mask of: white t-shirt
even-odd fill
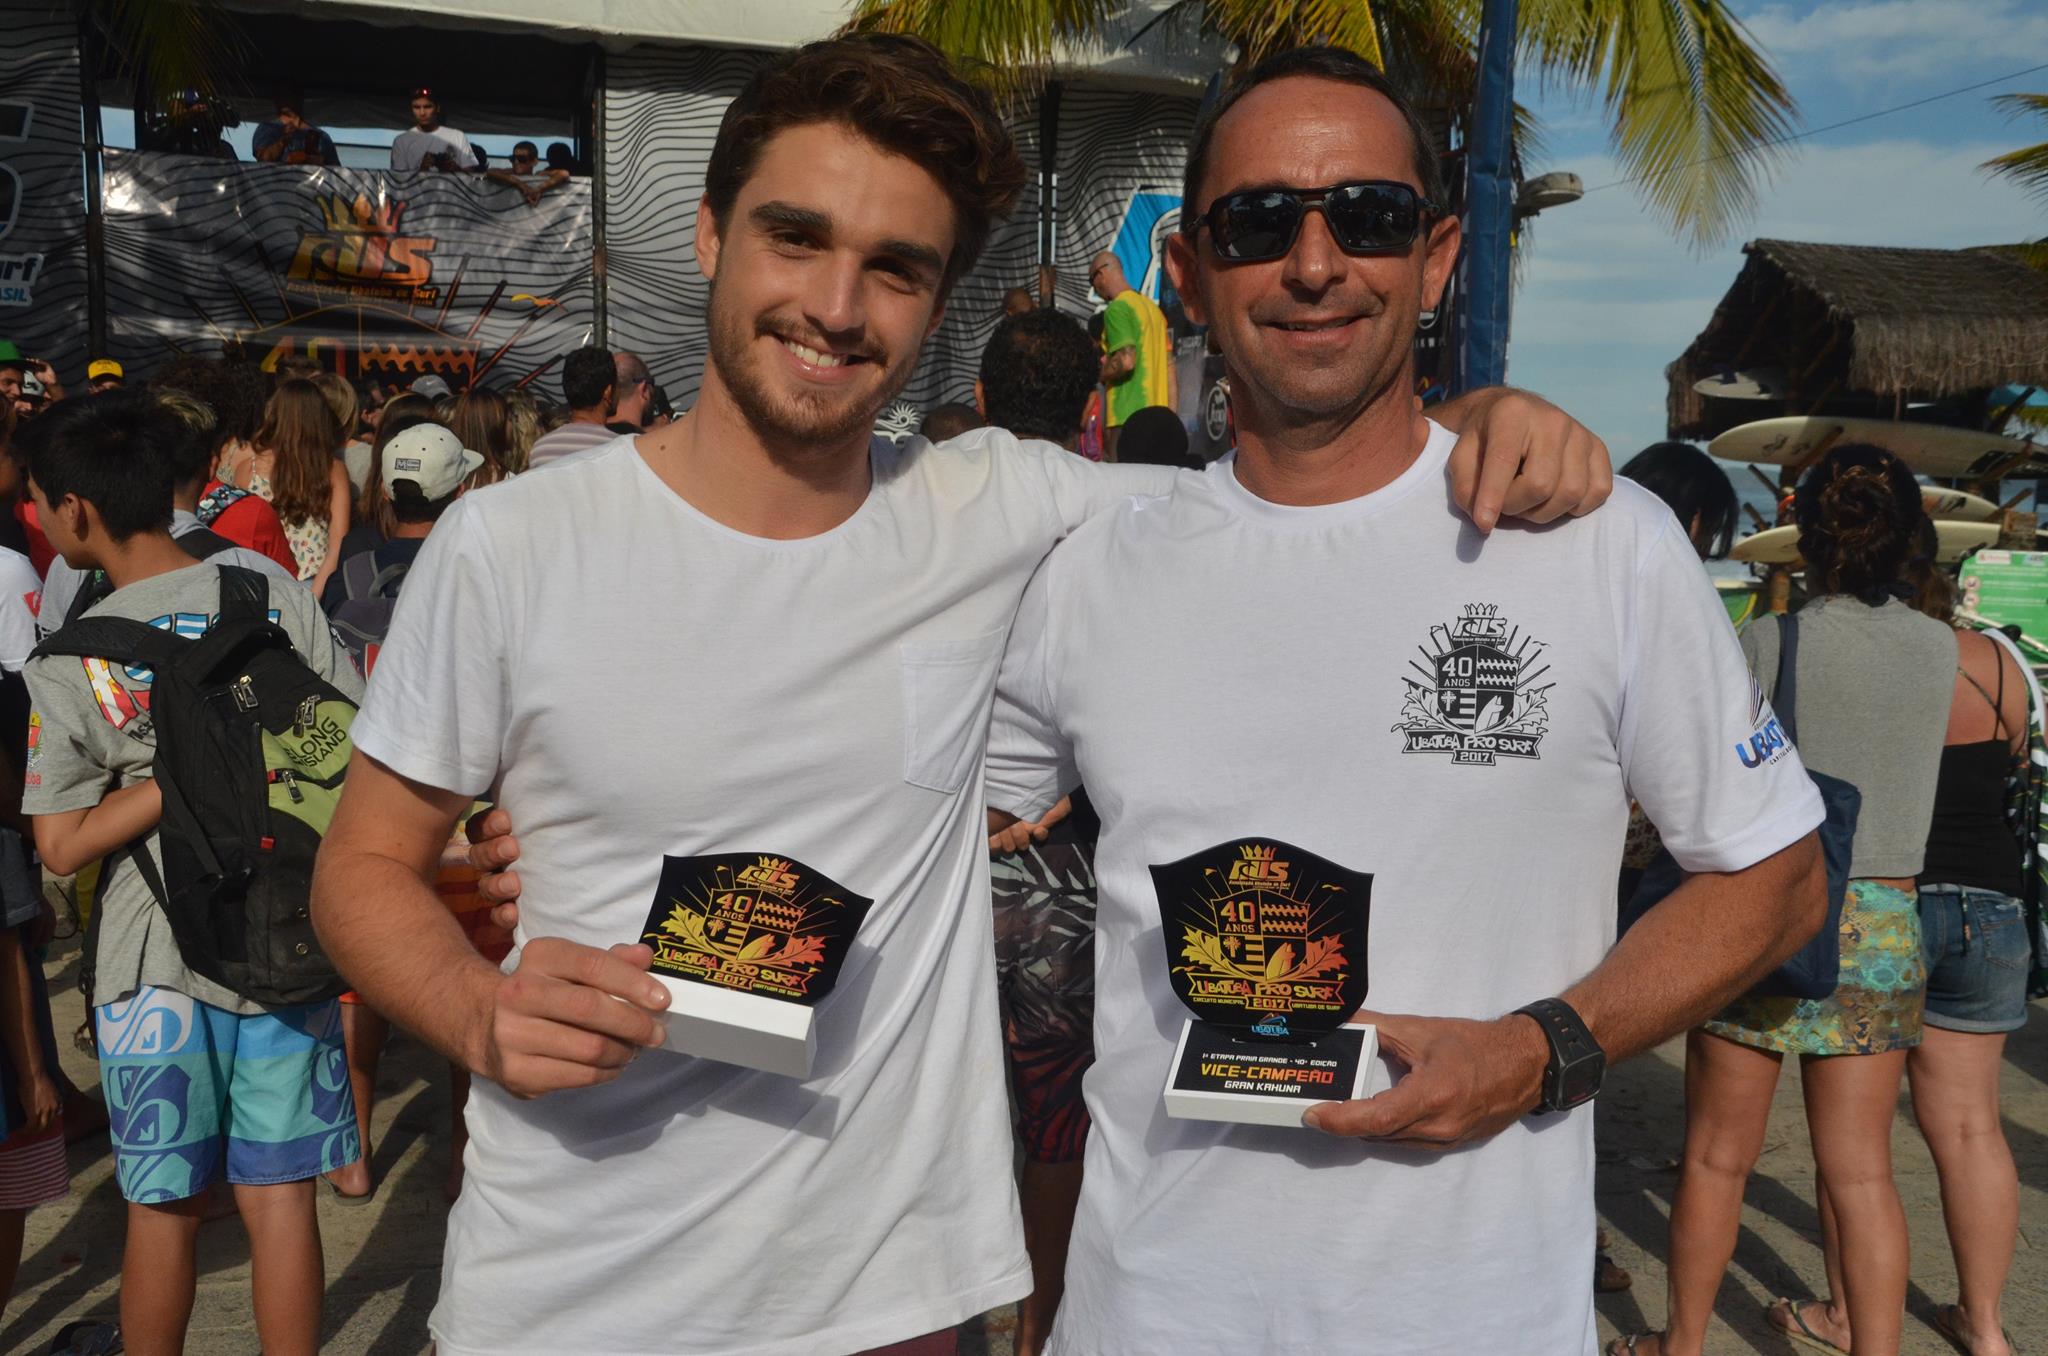
[[[641,1055],[615,1084],[521,1102],[480,1079],[470,1102],[466,1185],[449,1221],[442,1293],[430,1324],[444,1355],[570,1352],[830,1356],[923,1335],[1020,1296],[1031,1288],[1017,1211],[995,993],[981,766],[1000,650],[1028,578],[1058,537],[1126,492],[1159,492],[1173,475],[1153,467],[1100,468],[1055,448],[988,430],[945,446],[876,444],[874,487],[854,515],[825,534],[785,542],[742,535],[704,516],[662,483],[627,439],[463,497],[437,525],[410,574],[353,735],[359,748],[406,776],[468,795],[498,784],[522,840],[521,939],[552,934],[595,945],[639,939],[667,856],[744,852],[791,858],[874,901],[832,993],[818,1004],[815,1072],[804,1082],[662,1051]]]
[[[444,125],[427,132],[414,126],[397,135],[390,148],[390,168],[395,171],[418,171],[424,157],[430,154],[453,153],[458,170],[468,171],[476,168],[472,147],[464,132]]]
[[[20,672],[38,641],[37,617],[43,585],[28,557],[13,549],[0,547],[0,670],[12,673]]]
[[[1093,1124],[1053,1350],[1059,1356],[1506,1352],[1593,1353],[1593,1108],[1523,1120],[1484,1145],[1438,1156],[1286,1129],[1168,1119],[1161,1097],[1185,1010],[1174,995],[1150,867],[1251,839],[1275,839],[1370,876],[1368,1008],[1486,1020],[1564,990],[1598,964],[1615,937],[1615,885],[1631,795],[1640,800],[1688,870],[1730,871],[1752,864],[1813,829],[1823,808],[1793,753],[1751,770],[1737,752],[1769,716],[1696,555],[1662,503],[1626,482],[1601,512],[1534,531],[1509,525],[1482,539],[1450,505],[1444,474],[1452,436],[1435,428],[1423,454],[1389,487],[1343,504],[1297,509],[1260,501],[1238,484],[1231,459],[1089,523],[1055,551],[1028,592],[1007,648],[988,765],[991,805],[1036,815],[1079,777],[1100,813],[1095,1062],[1083,1085]]]

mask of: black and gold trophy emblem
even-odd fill
[[[1374,1028],[1347,1022],[1367,995],[1366,953],[1372,878],[1275,839],[1233,840],[1150,869],[1161,908],[1163,937],[1172,988],[1195,1018],[1184,1023],[1163,1097],[1170,1117],[1272,1125],[1296,1125],[1308,1104],[1361,1097],[1376,1044]]]
[[[671,1003],[665,1014],[669,1049],[796,1077],[808,1076],[815,1043],[812,1007],[832,990],[852,940],[872,902],[793,858],[769,854],[733,853],[666,858],[641,941],[653,950],[652,972],[670,991]]]

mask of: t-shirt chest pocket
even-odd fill
[[[913,785],[946,794],[959,792],[983,743],[989,719],[994,680],[1008,630],[998,630],[980,636],[954,641],[901,645],[900,652],[904,714],[904,779]]]

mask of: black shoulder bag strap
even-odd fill
[[[135,619],[113,616],[91,616],[64,625],[36,646],[33,657],[52,655],[102,659],[124,665],[142,665],[156,670],[175,664],[189,641]]]
[[[223,565],[218,567],[220,575],[220,621],[243,620],[267,620],[269,595],[267,579],[262,575],[241,566]]]
[[[175,538],[177,544],[196,561],[205,561],[216,555],[236,548],[235,542],[202,526],[187,532]]]
[[[1772,705],[1789,742],[1797,746],[1795,715],[1797,681],[1798,626],[1795,614],[1779,614],[1779,656]]]

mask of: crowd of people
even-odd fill
[[[1179,412],[1176,371],[1166,318],[1156,302],[1128,284],[1117,256],[1105,250],[1091,261],[1089,285],[1105,304],[1083,324],[1048,304],[1057,276],[1046,268],[1038,294],[1020,286],[1005,291],[999,320],[983,353],[973,403],[944,403],[925,413],[918,430],[935,443],[984,424],[1055,443],[1086,458],[1198,469],[1203,460],[1191,450],[1188,429]],[[1005,392],[992,409],[987,391]]]
[[[1016,1300],[1023,1356],[1300,1350],[1593,1352],[1593,1099],[1608,1065],[1687,1032],[1687,1135],[1672,1227],[1668,1326],[1614,1350],[1700,1353],[1783,1055],[1803,1056],[1831,1292],[1772,1309],[1785,1331],[1862,1356],[1899,1350],[1907,1271],[1888,1127],[1902,1076],[1939,1166],[1963,1291],[1941,1322],[1971,1356],[2006,1356],[1999,1301],[2016,1234],[2017,1187],[1995,1103],[2001,1041],[2025,1019],[2021,855],[2003,800],[2040,702],[2024,667],[1998,640],[1952,626],[1913,478],[1875,448],[1837,448],[1803,480],[1795,506],[1810,598],[1796,620],[1734,631],[1700,568],[1733,531],[1733,490],[1695,448],[1650,448],[1615,484],[1605,445],[1544,401],[1496,388],[1417,410],[1411,338],[1444,293],[1460,241],[1430,137],[1377,68],[1337,48],[1283,52],[1238,77],[1197,128],[1164,268],[1226,362],[1237,446],[1201,466],[1178,414],[1165,319],[1106,252],[1092,264],[1100,332],[1025,293],[1006,297],[972,392],[899,446],[871,434],[1027,171],[994,106],[922,42],[870,35],[815,44],[764,64],[720,124],[694,243],[710,292],[699,397],[680,418],[638,355],[585,346],[563,357],[557,407],[522,389],[357,386],[306,361],[176,358],[135,386],[103,359],[80,395],[0,341],[0,782],[22,795],[0,835],[0,1298],[11,1288],[26,1212],[65,1194],[64,1138],[104,1111],[127,1220],[118,1323],[81,1319],[58,1352],[181,1351],[201,1221],[231,1204],[251,1236],[253,1314],[271,1356],[318,1350],[323,1273],[316,1201],[366,1202],[378,1057],[396,1025],[449,1059],[453,1114],[446,1258],[431,1326],[439,1351],[938,1356],[966,1318]],[[773,883],[814,877],[869,908],[816,1015],[811,1074],[801,1079],[669,1050],[671,994],[644,939],[677,889],[746,852]],[[1185,1013],[1171,975],[1190,964],[1273,1004],[1347,963],[1308,933],[1313,880],[1365,882],[1376,1062],[1364,1097],[1301,1103],[1298,1127],[1169,1117],[1160,1100]],[[53,920],[38,870],[69,880],[105,1106],[63,1082],[40,956]],[[1186,877],[1273,910],[1251,970],[1161,930]],[[469,168],[430,91],[418,90],[412,167]],[[1821,938],[1836,970],[1817,997],[1772,987]]]
[[[544,151],[532,140],[517,141],[503,165],[493,166],[489,154],[462,131],[443,122],[443,98],[430,86],[417,86],[407,94],[407,123],[390,141],[389,169],[400,172],[474,173],[515,190],[531,205],[570,182],[579,172],[574,149],[565,141],[550,142]],[[139,139],[143,148],[227,160],[239,158],[223,132],[240,124],[240,114],[226,101],[190,89],[176,93],[162,111],[145,120]],[[339,167],[343,161],[332,135],[309,116],[309,103],[303,87],[280,84],[270,95],[271,114],[252,128],[249,151],[256,161],[267,164]]]

